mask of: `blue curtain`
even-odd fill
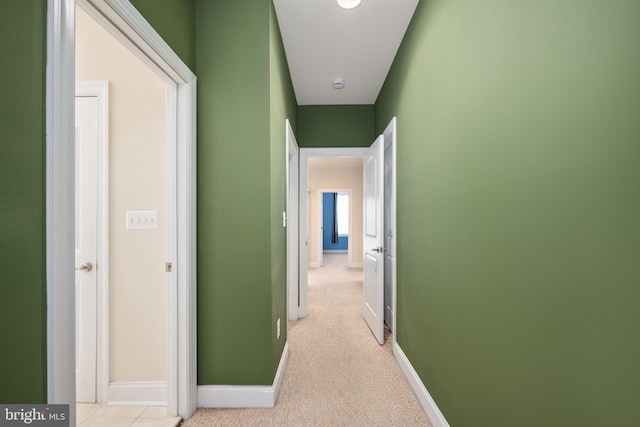
[[[333,193],[333,228],[331,238],[331,242],[335,244],[339,243],[338,225],[337,204],[337,193]]]

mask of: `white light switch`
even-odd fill
[[[158,229],[158,212],[154,210],[153,211],[149,211],[126,211],[126,229],[132,230],[136,229],[141,230]]]

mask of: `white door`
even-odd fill
[[[393,147],[390,140],[385,133],[384,168],[384,264],[384,322],[392,332],[394,327],[393,323],[393,297],[392,274],[394,258],[392,240],[395,233],[393,229],[393,216],[391,198],[392,200],[393,166],[392,162],[393,158]]]
[[[76,402],[96,402],[96,396],[96,298],[97,212],[98,133],[98,97],[76,97],[75,154],[75,252],[76,274],[75,278],[76,342]]]
[[[383,195],[384,187],[384,138],[381,134],[371,146],[367,154],[364,158],[363,173],[364,213],[364,237],[363,244],[364,250],[363,273],[364,302],[363,315],[369,327],[380,344],[384,343],[384,258],[383,248],[384,234],[384,199]]]

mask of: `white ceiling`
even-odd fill
[[[338,6],[336,0],[273,0],[276,11],[298,105],[374,104],[392,63],[419,0],[364,0],[356,9],[344,10]],[[333,89],[331,83],[336,77],[345,80],[345,87],[340,90]]]

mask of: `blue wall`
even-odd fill
[[[331,239],[333,227],[334,205],[334,193],[323,193],[323,251],[346,250],[348,249],[348,237],[344,236],[339,237],[338,243],[332,243]]]

